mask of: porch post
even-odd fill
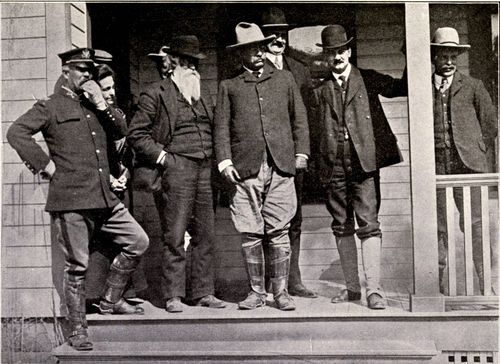
[[[405,3],[406,54],[409,90],[408,95],[409,138],[412,211],[412,227],[414,270],[414,293],[410,298],[410,307],[411,311],[429,312],[434,311],[444,311],[444,299],[439,292],[437,226],[434,141],[433,126],[432,85],[431,81],[429,7],[428,3]]]

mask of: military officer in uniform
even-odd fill
[[[65,255],[65,264],[63,281],[65,301],[68,311],[68,319],[71,331],[67,342],[77,350],[90,350],[94,347],[88,337],[85,304],[85,276],[89,260],[89,243],[96,232],[104,233],[110,241],[120,246],[121,251],[112,262],[105,285],[104,293],[99,305],[102,314],[142,314],[142,307],[129,305],[122,297],[123,290],[129,278],[149,244],[149,239],[144,231],[110,188],[109,178],[110,174],[107,150],[107,136],[117,141],[127,134],[127,126],[123,115],[108,106],[97,83],[91,79],[94,66],[94,50],[89,48],[77,48],[60,54],[64,81],[54,94],[43,100],[38,101],[33,107],[15,121],[6,134],[8,141],[31,171],[50,181],[46,209],[50,214],[56,237]],[[49,156],[32,137],[40,131],[48,145]]]

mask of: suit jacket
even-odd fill
[[[295,175],[295,154],[300,153],[310,155],[309,138],[306,111],[298,88],[290,72],[283,70],[278,70],[266,63],[263,73],[258,79],[247,71],[243,72],[235,78],[225,80],[220,83],[215,114],[214,140],[217,163],[230,158],[242,179],[258,174],[266,146],[276,166],[280,171],[290,175]]]
[[[177,95],[176,86],[170,78],[167,78],[152,84],[145,90],[141,93],[137,110],[132,119],[129,128],[129,134],[127,139],[134,150],[138,163],[154,166],[161,152],[170,142],[176,127],[177,115]],[[202,98],[201,100],[209,118],[213,119],[210,109]]]
[[[479,172],[488,172],[486,153],[487,146],[497,134],[498,130],[498,114],[493,105],[490,96],[481,81],[456,71],[450,86],[451,105],[450,103],[453,140],[459,155],[465,165],[472,170]]]
[[[120,200],[110,191],[109,180],[110,172],[107,151],[107,137],[116,140],[123,138],[128,131],[124,115],[111,107],[99,112],[88,100],[73,96],[60,87],[57,92],[46,99],[38,101],[32,108],[14,122],[7,132],[7,139],[33,173],[37,173],[45,168],[51,159],[55,163],[56,170],[50,181],[46,207],[46,211],[63,211],[114,207]],[[50,158],[31,136],[41,131],[48,147]]]
[[[348,85],[344,105],[344,119],[362,168],[366,172],[371,172],[383,167],[398,163],[402,161],[396,138],[389,125],[378,96],[382,95],[386,97],[404,96],[407,94],[406,77],[395,79],[390,76],[379,73],[373,70],[361,70],[353,66],[348,79]],[[343,131],[338,127],[343,105],[338,105],[334,92],[341,92],[340,87],[331,75],[316,91],[319,105],[317,130],[319,134],[318,155],[320,178],[323,183],[328,183],[331,178],[332,167],[336,156],[337,148],[337,134]]]

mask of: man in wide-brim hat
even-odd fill
[[[348,37],[342,25],[329,25],[322,30],[319,46],[323,48],[323,52],[330,74],[317,90],[319,105],[318,125],[315,127],[319,135],[317,159],[320,180],[326,188],[326,206],[333,218],[331,226],[336,240],[342,268],[346,282],[346,289],[332,298],[332,303],[361,300],[361,289],[358,268],[358,254],[354,234],[360,239],[366,285],[367,304],[370,309],[383,309],[387,306],[380,283],[381,257],[381,240],[382,236],[378,217],[379,201],[379,168],[401,162],[400,152],[380,102],[379,95],[387,97],[402,96],[406,94],[406,81],[396,79],[373,70],[361,70],[350,63],[352,37]],[[359,228],[355,230],[355,218]]]
[[[470,45],[460,44],[458,32],[454,28],[448,27],[437,28],[430,44],[432,60],[434,67],[433,81],[434,109],[434,130],[436,169],[436,174],[465,174],[490,172],[486,155],[488,148],[492,148],[494,139],[497,134],[497,122],[498,114],[493,105],[490,96],[481,81],[466,75],[457,70],[457,64],[458,56],[470,49]],[[471,187],[471,210],[473,259],[476,271],[479,277],[480,293],[491,287],[484,287],[483,275],[482,244],[481,196],[479,188]],[[444,275],[447,262],[448,244],[446,216],[446,198],[444,190],[438,189],[437,194],[438,225],[439,271],[440,290],[443,294],[446,290]],[[463,194],[461,189],[456,189],[454,193],[454,199],[460,214],[460,227],[463,232]]]
[[[212,109],[201,96],[200,85],[200,76],[197,71],[198,61],[206,57],[200,50],[198,38],[194,35],[180,35],[171,39],[169,54],[172,64],[172,72],[171,76],[154,83],[141,93],[138,109],[131,122],[128,141],[136,153],[136,158],[142,165],[161,169],[161,189],[154,193],[155,203],[159,213],[163,243],[162,288],[166,311],[170,313],[182,312],[186,308],[185,303],[212,308],[224,308],[226,304],[214,296],[213,246],[215,237],[214,226],[214,214],[211,183],[212,158],[213,154],[212,129]],[[186,273],[187,260],[184,245],[184,236],[190,222],[192,222],[191,259],[191,269]],[[147,168],[137,168],[134,174],[135,182],[144,181],[147,174]],[[190,282],[191,291],[188,297],[187,281]]]
[[[304,64],[294,59],[287,55],[288,43],[288,32],[294,25],[288,23],[283,11],[280,7],[271,6],[263,12],[261,19],[261,27],[265,36],[276,36],[273,40],[267,44],[266,55],[267,62],[274,67],[281,70],[284,69],[290,71],[293,75],[299,89],[308,114],[308,122],[314,115],[313,108],[314,100],[311,83],[311,78],[309,70]],[[305,170],[303,165],[296,165],[297,171],[294,182],[297,196],[297,212],[292,220],[289,231],[291,250],[291,259],[288,286],[289,293],[293,296],[297,296],[311,298],[316,298],[317,294],[303,285],[299,264],[301,240],[302,208],[301,210]]]
[[[287,284],[290,260],[290,245],[288,233],[290,222],[296,211],[296,199],[294,180],[297,164],[306,164],[309,152],[309,137],[306,113],[299,90],[290,72],[277,70],[265,62],[266,46],[275,36],[265,37],[257,24],[241,22],[236,27],[236,44],[230,45],[227,49],[236,49],[243,68],[242,72],[234,78],[225,80],[220,83],[215,116],[214,137],[216,158],[222,175],[236,187],[230,205],[233,224],[242,237],[242,248],[251,290],[247,298],[238,304],[240,309],[253,309],[266,305],[266,286],[265,288],[263,239],[267,238],[269,244],[270,266],[270,276],[275,303],[280,310],[295,310],[295,305],[287,290]]]
[[[167,78],[171,74],[172,70],[171,60],[169,55],[170,47],[166,46],[162,46],[158,52],[159,53],[149,53],[147,56],[154,62],[159,75],[161,79]]]

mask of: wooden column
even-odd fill
[[[430,46],[429,8],[428,3],[406,3],[405,8],[406,49],[409,91],[408,89],[410,162],[412,209],[412,226],[414,273],[414,285],[415,293],[411,295],[410,304],[411,311],[444,311],[444,297],[439,294],[436,198],[433,118]]]

